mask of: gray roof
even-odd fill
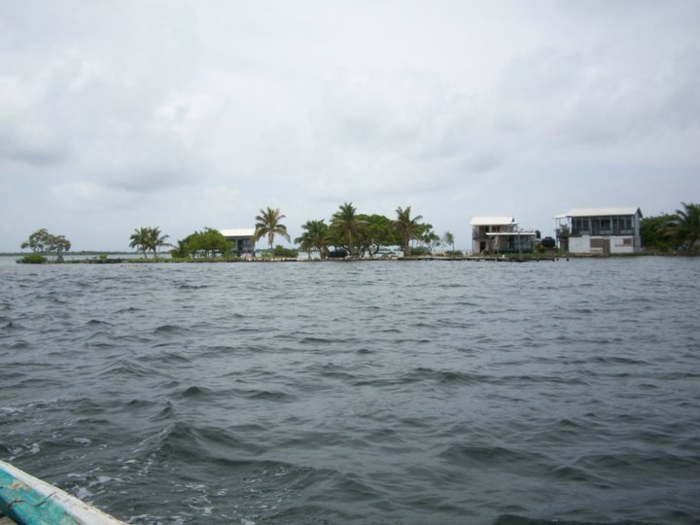
[[[641,214],[639,207],[621,207],[617,208],[614,207],[610,208],[590,208],[572,209],[565,214],[554,218],[569,217],[582,217],[605,216],[611,216],[632,215]]]
[[[255,233],[255,228],[245,228],[243,229],[222,229],[218,231],[225,237],[229,238],[248,237],[253,237]]]
[[[519,236],[517,237],[524,236],[529,236],[536,237],[537,233],[536,231],[527,231],[523,230],[523,231],[499,232],[487,232],[485,236],[494,237],[502,237]]]
[[[501,225],[510,225],[517,224],[513,217],[498,216],[488,217],[474,217],[469,225],[476,226]]]

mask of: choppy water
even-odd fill
[[[700,259],[635,258],[510,264],[451,262],[416,262],[261,264],[0,266],[0,457],[134,524],[176,523],[305,524],[525,523],[525,518],[607,522],[700,523]]]

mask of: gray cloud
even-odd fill
[[[90,2],[74,2],[72,6],[30,2],[22,4],[3,5],[2,26],[10,29],[2,38],[0,85],[0,157],[13,161],[45,165],[71,162],[70,169],[62,170],[58,176],[75,185],[121,188],[131,192],[151,192],[196,180],[205,164],[189,144],[178,115],[168,114],[168,105],[186,82],[196,50],[192,21],[187,19],[184,12],[153,4],[120,2],[108,10]]]

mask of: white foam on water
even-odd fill
[[[77,487],[76,494],[75,494],[79,499],[84,500],[93,496],[95,495],[85,487],[79,486],[81,487]]]

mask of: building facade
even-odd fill
[[[517,223],[513,217],[474,217],[470,224],[472,228],[472,254],[492,254],[501,253],[532,252],[537,234],[533,231],[524,231],[517,228]]]
[[[249,228],[247,229],[225,229],[219,230],[226,240],[233,244],[232,251],[235,254],[240,257],[246,255],[254,255],[255,249],[255,244],[254,240],[255,230],[254,228]]]
[[[554,218],[557,222],[556,235],[561,250],[572,253],[612,254],[617,253],[633,253],[641,249],[641,235],[640,230],[642,215],[640,208],[624,208],[573,209],[566,213]]]

